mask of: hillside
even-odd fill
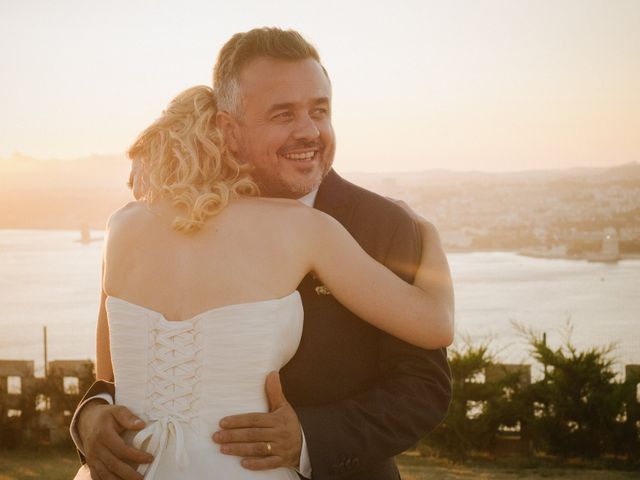
[[[131,194],[126,185],[128,178],[130,162],[122,155],[118,156],[95,156],[71,160],[39,160],[21,156],[15,156],[10,159],[0,159],[0,228],[23,229],[78,229],[84,222],[92,228],[102,229],[110,213],[131,199]]]
[[[19,155],[6,159],[0,159],[0,229],[78,229],[84,223],[95,229],[102,229],[110,213],[131,199],[131,194],[126,185],[128,178],[130,162],[124,155],[94,155],[89,157],[69,160],[41,160]],[[417,206],[415,198],[430,198],[429,203],[451,195],[466,196],[477,190],[486,191],[487,187],[505,187],[511,185],[527,185],[556,190],[564,185],[587,184],[591,186],[613,182],[634,183],[634,189],[640,180],[640,163],[631,163],[609,168],[578,168],[563,170],[540,170],[502,173],[472,172],[455,172],[444,170],[432,170],[404,173],[345,173],[344,177],[382,194],[402,198]]]

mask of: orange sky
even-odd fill
[[[0,3],[0,58],[3,64],[0,80],[0,158],[17,151],[40,158],[81,157],[94,153],[121,153],[177,92],[196,83],[209,83],[211,68],[220,47],[234,32],[268,24],[297,28],[318,47],[334,84],[334,122],[338,138],[337,166],[344,171],[384,171],[440,168],[491,171],[619,164],[640,159],[640,4],[633,0],[600,1],[586,0],[548,2],[500,1],[401,1],[382,3],[325,1],[312,10],[301,2],[230,2],[225,7],[209,1],[166,2],[142,1],[93,2],[70,0],[51,2],[27,0]]]

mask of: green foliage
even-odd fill
[[[481,381],[484,375],[499,368],[487,342],[474,346],[468,340],[460,347],[451,349],[449,358],[453,377],[453,398],[448,415],[442,424],[422,442],[426,447],[456,458],[464,457],[473,452],[495,452],[498,441],[508,433],[510,427],[520,436],[523,445],[532,445],[537,451],[565,458],[572,457],[592,458],[607,455],[623,456],[631,463],[640,460],[640,407],[636,399],[636,385],[639,379],[629,378],[623,383],[616,381],[612,358],[613,346],[597,347],[580,350],[571,342],[571,326],[568,322],[566,339],[560,347],[554,349],[547,344],[545,334],[516,325],[530,346],[533,358],[542,368],[544,375],[542,379],[532,384],[522,380],[521,373],[512,368],[503,375],[495,375],[488,381]]]
[[[491,450],[495,442],[499,425],[515,425],[518,420],[518,406],[521,395],[518,383],[519,374],[506,375],[498,381],[492,382],[481,381],[487,368],[495,365],[494,356],[487,343],[474,346],[467,342],[460,348],[451,348],[449,358],[453,380],[453,395],[448,415],[442,424],[424,442],[433,449],[458,458],[464,457],[473,451],[484,451]]]
[[[572,456],[597,457],[607,453],[622,453],[624,447],[620,442],[624,437],[624,408],[625,388],[615,381],[615,373],[612,368],[612,346],[593,347],[580,352],[570,341],[571,328],[569,324],[565,343],[555,350],[546,344],[546,335],[530,330],[520,329],[528,338],[532,351],[533,358],[541,364],[545,373],[542,379],[531,386],[528,393],[529,400],[536,406],[530,422],[536,447],[546,452],[567,457]]]

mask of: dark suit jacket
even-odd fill
[[[441,422],[447,412],[451,393],[451,379],[444,349],[430,351],[411,346],[369,325],[344,308],[331,296],[317,291],[320,282],[308,274],[299,287],[303,302],[305,318],[301,342],[297,353],[281,371],[281,379],[286,397],[294,407],[302,425],[309,451],[314,479],[349,480],[389,480],[400,478],[392,456],[409,448]],[[388,200],[344,180],[332,170],[322,182],[314,206],[340,221],[367,253],[409,282],[413,280],[421,254],[421,241],[418,229],[404,210]],[[113,385],[97,381],[86,394],[85,399],[100,392],[114,393]]]
[[[409,345],[367,324],[338,303],[333,297],[315,293],[320,282],[308,275],[299,287],[303,300],[305,316],[302,340],[296,355],[281,371],[284,393],[298,414],[308,446],[314,479],[387,480],[400,478],[392,457],[409,448],[441,422],[446,414],[451,394],[451,380],[445,349],[429,351]],[[371,256],[388,267],[405,280],[412,281],[421,257],[421,237],[413,221],[403,209],[390,201],[346,181],[331,171],[321,184],[315,203],[316,208],[336,218]]]

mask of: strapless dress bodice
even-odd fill
[[[239,458],[221,454],[211,435],[219,429],[218,422],[222,417],[234,414],[269,411],[264,385],[265,379],[269,371],[278,370],[295,354],[302,333],[303,311],[299,293],[295,291],[283,298],[224,306],[203,312],[186,321],[169,321],[158,312],[116,297],[107,297],[106,305],[110,334],[110,346],[116,386],[116,403],[124,405],[146,422],[145,429],[126,437],[128,442],[151,453],[155,458],[154,463],[139,468],[148,480],[191,479],[266,479],[273,480],[298,479],[297,473],[290,469],[279,469],[261,472],[249,471],[241,467]]]

